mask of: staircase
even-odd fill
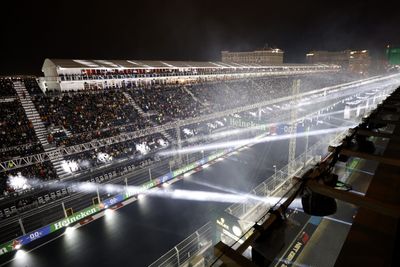
[[[41,144],[44,150],[49,156],[49,158],[55,169],[59,178],[62,179],[70,176],[70,174],[65,171],[62,166],[64,159],[62,155],[58,150],[55,145],[49,144],[47,139],[48,133],[41,119],[39,114],[36,109],[28,92],[23,82],[19,81],[14,81],[13,84],[23,108],[27,117],[32,123],[35,133]]]
[[[208,104],[201,102],[189,89],[185,86],[182,87],[184,91],[188,93],[194,100],[203,106],[206,107],[208,106]]]
[[[135,109],[139,114],[140,116],[148,120],[153,126],[157,126],[149,117],[147,113],[143,111],[143,110],[134,100],[127,92],[123,92],[124,96]],[[176,140],[168,133],[164,130],[160,130],[161,134],[171,143],[174,143]]]
[[[123,93],[125,97],[129,102],[135,109],[139,114],[142,117],[147,118],[148,116],[149,115],[145,112],[143,110],[133,99],[127,92],[123,92]]]

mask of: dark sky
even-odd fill
[[[2,42],[0,75],[13,74],[32,74],[41,75],[41,64],[46,57],[84,59],[152,59],[175,60],[218,60],[220,50],[244,50],[262,47],[266,44],[285,50],[285,62],[302,62],[307,51],[314,49],[337,50],[349,48],[354,49],[371,49],[373,54],[382,53],[386,44],[400,44],[400,16],[399,4],[394,1],[344,1],[306,0],[244,1],[192,0],[180,1],[168,0],[162,1],[132,0],[123,2],[114,0],[102,1],[61,1],[7,1],[13,3],[3,4],[0,13]]]

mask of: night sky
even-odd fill
[[[14,1],[3,5],[0,12],[2,42],[0,75],[19,74],[32,74],[41,75],[41,66],[44,58],[103,59],[149,59],[172,60],[219,60],[220,50],[250,50],[262,47],[267,44],[272,47],[278,47],[285,50],[285,62],[304,62],[306,52],[313,49],[323,50],[362,49],[370,49],[374,58],[383,53],[386,44],[400,45],[400,14],[399,4],[394,1],[325,1],[321,0],[297,1],[280,0],[274,1],[207,1],[176,1],[172,0],[158,1],[114,1],[60,1]]]

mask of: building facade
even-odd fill
[[[388,46],[386,50],[386,53],[389,66],[390,65],[400,65],[400,47],[392,47]]]
[[[245,52],[238,52],[222,51],[221,56],[222,62],[227,62],[225,63],[231,62],[236,63],[253,64],[276,65],[283,64],[283,58],[284,52],[280,49],[265,48],[267,49]]]
[[[341,66],[345,70],[356,73],[361,74],[367,74],[369,71],[371,61],[370,56],[368,50],[345,50],[343,51],[312,51],[306,54],[306,62],[309,64],[335,64]]]

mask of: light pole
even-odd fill
[[[277,174],[276,165],[273,165],[274,169],[274,174],[275,172],[274,176],[275,174],[275,180],[277,178]]]

